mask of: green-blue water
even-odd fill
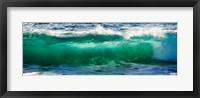
[[[33,66],[37,66],[32,70],[41,72],[50,71],[59,67],[62,66],[63,72],[62,74],[72,74],[69,69],[73,69],[73,74],[93,74],[91,75],[100,74],[130,74],[131,70],[130,69],[131,67],[133,71],[136,71],[141,68],[148,68],[149,65],[153,69],[158,74],[163,74],[176,73],[177,53],[177,33],[171,32],[165,32],[162,37],[158,36],[150,35],[148,34],[140,36],[132,36],[128,38],[128,39],[118,34],[105,34],[105,32],[101,32],[97,34],[89,33],[83,34],[85,35],[76,34],[72,32],[68,31],[67,33],[61,34],[59,36],[51,34],[40,32],[31,32],[25,31],[27,32],[23,32],[23,54],[24,72],[28,72],[27,68],[34,68]],[[166,68],[173,68],[173,70],[169,70]],[[153,74],[151,73],[144,73],[139,74]],[[131,74],[137,74],[137,72],[134,72]],[[135,66],[137,67],[135,70]],[[118,73],[114,71],[120,72]]]

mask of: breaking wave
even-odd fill
[[[141,24],[137,26],[133,26],[127,23],[126,26],[112,27],[115,25],[105,24],[94,24],[96,25],[90,24],[78,25],[77,27],[72,24],[66,26],[64,30],[60,28],[63,27],[67,24],[59,24],[63,26],[55,26],[60,29],[55,29],[54,25],[47,29],[44,27],[40,27],[41,24],[37,24],[35,28],[33,23],[30,30],[30,25],[24,24],[23,33],[23,40],[24,64],[52,65],[99,65],[122,65],[132,63],[154,64],[163,63],[177,63],[177,35],[176,26],[171,26],[172,24],[168,26],[162,26],[154,24],[153,26],[148,24],[144,25]],[[44,24],[42,26],[46,26],[51,24]],[[115,24],[116,25],[120,24]]]

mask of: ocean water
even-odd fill
[[[23,71],[24,75],[169,75],[177,72],[177,23],[31,23],[23,22]]]

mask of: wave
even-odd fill
[[[111,65],[126,65],[130,63],[156,64],[161,63],[177,63],[177,34],[174,32],[162,30],[162,33],[152,33],[157,32],[161,29],[146,28],[143,32],[143,30],[132,30],[120,31],[118,32],[100,27],[97,27],[96,30],[83,31],[79,31],[67,33],[66,32],[62,33],[40,32],[35,32],[23,33],[23,60],[24,64],[52,65]],[[129,33],[133,31],[135,33]],[[135,32],[137,32],[143,33],[141,34]]]
[[[61,29],[56,30],[41,28],[35,28],[27,27],[23,29],[23,33],[35,33],[46,34],[51,36],[62,37],[75,37],[79,36],[96,35],[114,35],[121,36],[126,39],[130,39],[132,37],[142,36],[149,35],[156,37],[165,37],[166,33],[176,33],[177,31],[178,30],[169,26],[167,26],[171,28],[165,28],[162,26],[154,26],[145,25],[145,27],[143,26],[130,26],[132,27],[126,26],[122,28],[124,29],[120,30],[116,30],[107,26],[99,25],[101,24],[95,24],[97,25],[92,27],[92,28],[83,29],[67,30],[69,29],[65,30]]]

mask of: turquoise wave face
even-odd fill
[[[27,64],[52,65],[58,65],[62,64],[71,65],[103,65],[108,64],[113,62],[117,64],[126,63],[142,63],[146,64],[167,63],[176,63],[177,54],[175,45],[176,45],[176,33],[166,33],[166,38],[158,38],[151,36],[131,37],[131,39],[127,40],[120,36],[114,35],[89,35],[77,37],[61,37],[63,38],[37,33],[24,33],[23,41],[24,63]]]

